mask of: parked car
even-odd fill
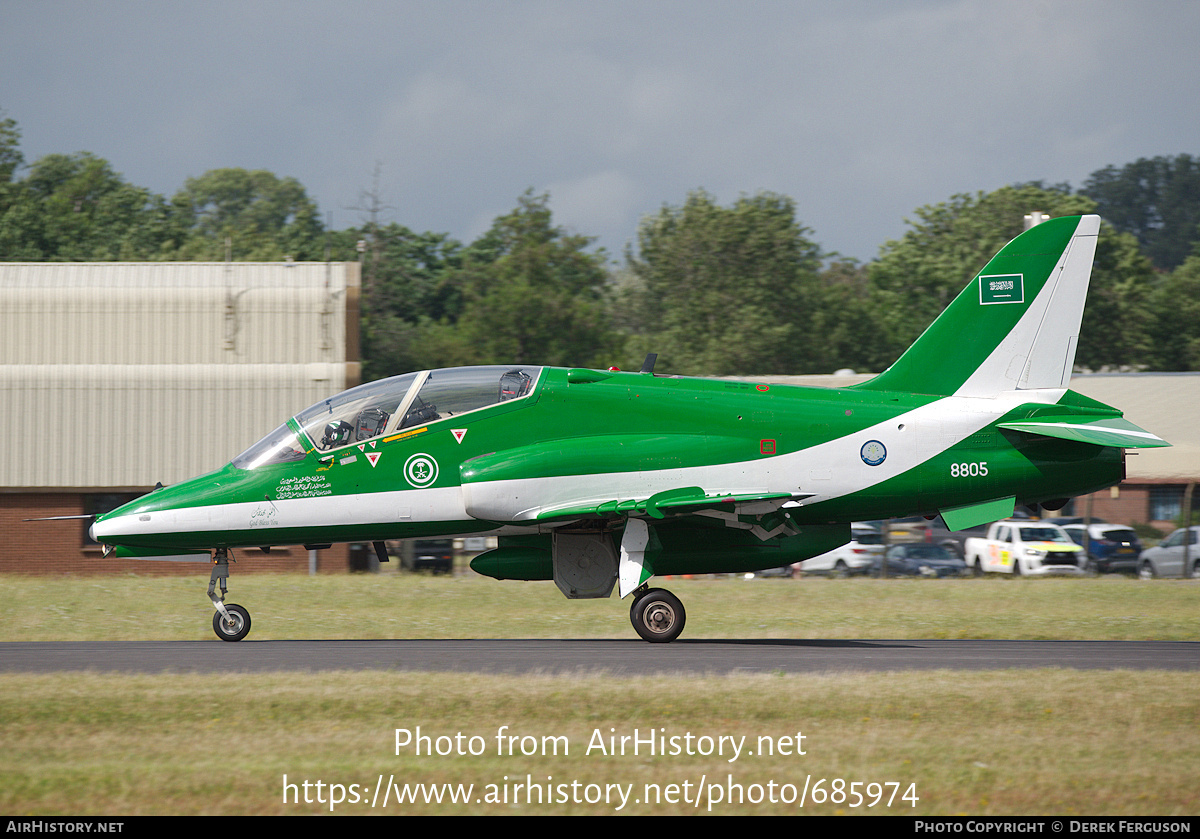
[[[1200,526],[1193,526],[1186,529],[1177,529],[1157,546],[1142,551],[1139,558],[1138,569],[1139,576],[1144,579],[1152,579],[1158,577],[1179,577],[1182,566],[1186,534],[1187,540],[1188,561],[1191,578],[1200,578]]]
[[[1078,516],[1068,516],[1064,517],[1055,517],[1041,519],[1044,521],[1062,526],[1070,524],[1082,524],[1087,522],[1086,517]],[[1091,517],[1091,524],[1107,524],[1108,522],[1104,519],[1096,517]]]
[[[946,529],[940,516],[931,523],[931,527],[926,531],[926,543],[940,546],[947,549],[960,558],[965,556],[964,545],[967,538],[985,536],[991,523],[986,523],[956,531],[950,531]]]
[[[966,540],[964,547],[966,564],[977,576],[986,573],[1009,573],[1015,575],[1083,575],[1087,561],[1082,548],[1074,543],[1059,526],[1047,523],[1012,520],[1005,520],[991,524],[985,537],[971,537]]]
[[[792,570],[809,574],[828,574],[841,577],[869,573],[873,558],[883,553],[883,536],[878,530],[867,525],[855,523],[851,526],[851,541],[831,551],[794,564]]]
[[[873,559],[871,576],[881,576],[882,568],[886,561],[887,576],[900,575],[934,577],[959,576],[965,575],[967,568],[965,561],[943,545],[921,543],[909,543],[889,546],[883,556]]]
[[[429,570],[434,574],[453,574],[454,539],[431,539],[413,540],[411,558],[402,561],[405,570],[412,571]]]
[[[1062,528],[1074,542],[1084,548],[1087,553],[1088,564],[1086,570],[1090,573],[1137,573],[1139,557],[1143,549],[1140,539],[1133,528],[1123,525],[1092,522],[1090,526],[1082,523],[1064,524]]]

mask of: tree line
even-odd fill
[[[1075,364],[1088,370],[1200,370],[1200,156],[1158,157],[1097,171],[1076,191],[1067,184],[1024,183],[917,208],[902,238],[884,243],[877,258],[866,264],[824,253],[786,195],[759,193],[723,206],[701,189],[641,220],[635,244],[617,261],[595,246],[595,240],[555,225],[547,196],[527,192],[478,239],[465,245],[444,233],[417,232],[394,222],[384,223],[378,191],[367,193],[362,225],[329,230],[300,182],[264,171],[217,169],[191,179],[170,199],[126,182],[106,161],[89,153],[47,155],[26,166],[15,121],[0,118],[0,261],[363,260],[362,339],[367,378],[438,366],[508,362],[636,368],[647,352],[659,353],[658,371],[702,375],[829,373],[841,368],[878,372],[894,361],[1003,244],[1022,231],[1024,215],[1035,210],[1055,216],[1097,212],[1103,220]]]

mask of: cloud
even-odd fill
[[[1200,23],[1200,5],[1030,0],[929,0],[901,3],[692,0],[508,2],[282,1],[141,4],[78,2],[48,31],[40,3],[10,3],[0,40],[1,107],[21,125],[27,161],[52,152],[93,151],[137,184],[168,195],[208,168],[263,168],[301,180],[337,227],[358,222],[352,208],[380,162],[384,197],[402,224],[470,239],[529,188],[549,192],[557,221],[601,241],[615,255],[634,237],[640,218],[702,186],[724,202],[765,189],[790,195],[820,244],[867,260],[919,205],[1029,179],[1079,184],[1095,169],[1157,154],[1198,153],[1200,60],[1192,42]]]

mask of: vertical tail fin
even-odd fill
[[[964,396],[991,396],[1007,390],[1067,387],[1070,379],[1100,223],[1099,215],[1056,218],[1029,229],[1006,244],[891,368],[859,387],[864,389]]]

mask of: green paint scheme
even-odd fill
[[[850,539],[849,521],[938,513],[959,528],[1008,515],[1015,506],[1071,497],[1115,484],[1124,477],[1124,448],[1167,444],[1123,419],[1120,411],[1066,389],[1099,220],[1084,217],[1052,220],[1030,230],[1002,249],[902,358],[877,378],[855,388],[827,389],[565,368],[462,368],[410,374],[365,386],[311,407],[221,470],[154,492],[96,519],[92,534],[101,542],[141,556],[233,548],[495,533],[500,545],[471,564],[480,573],[503,579],[552,579],[568,597],[606,596],[619,577],[622,597],[653,575],[736,572],[783,566],[826,552]],[[664,635],[638,627],[649,640],[669,640],[678,629],[669,600],[638,611],[663,616]]]

